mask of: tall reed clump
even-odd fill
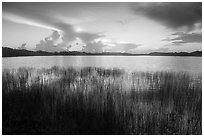
[[[107,69],[90,67],[82,68],[65,68],[53,67],[49,69],[22,68],[15,70],[3,70],[2,77],[2,126],[3,134],[202,134],[202,80],[201,76],[194,76],[190,74],[182,72],[138,72],[128,73],[122,70],[116,68],[112,69]]]

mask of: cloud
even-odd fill
[[[99,42],[91,42],[87,43],[87,45],[83,47],[82,52],[95,53],[102,53],[104,51],[104,47],[108,46],[101,41],[97,41]]]
[[[82,51],[85,52],[94,53],[98,52],[96,53],[109,52],[131,52],[131,50],[132,50],[138,47],[138,46],[142,46],[141,45],[132,43],[120,42],[122,43],[114,42],[108,42],[108,43],[101,41],[93,41],[95,42],[91,42],[87,43],[87,45],[83,47]]]
[[[105,37],[105,35],[100,34],[102,33],[97,33],[83,32],[79,32],[78,34],[77,32],[77,37],[79,37],[84,43],[88,43],[92,42],[92,41],[102,37]]]
[[[24,43],[19,47],[17,48],[19,49],[23,50],[21,49],[26,50],[26,43]]]
[[[165,41],[169,41],[173,44],[171,45],[178,45],[180,46],[185,43],[187,44],[190,43],[202,43],[202,33],[189,33],[179,32],[175,32],[177,33],[173,33],[172,36],[177,36],[174,38],[168,38],[163,40]]]
[[[61,22],[57,22],[59,23],[53,23],[53,26],[61,31],[62,31],[63,37],[62,35],[62,40],[67,42],[72,41],[76,39],[77,32],[75,30],[73,25],[68,24]]]
[[[54,31],[53,32],[51,36],[47,37],[43,40],[41,40],[39,44],[36,45],[36,50],[46,51],[49,52],[64,51],[68,49],[69,48],[71,48],[63,41],[59,42],[61,38],[60,34],[58,33],[60,32]]]
[[[116,43],[112,43],[112,44],[116,45],[106,50],[110,52],[127,52],[132,50],[138,47],[138,46],[142,46],[141,45],[132,43],[128,43],[122,42],[124,43],[120,43],[114,42]]]
[[[147,51],[151,52],[168,52],[169,50],[169,48],[165,47],[159,47],[161,48],[157,48],[149,50]]]
[[[53,27],[53,23],[54,23],[59,20],[55,19],[55,16],[49,13],[48,12],[43,5],[45,4],[41,3],[43,4],[35,3],[10,3],[6,2],[2,4],[3,11],[2,15],[3,19],[11,21],[17,23],[24,24],[32,26],[39,27],[47,29],[57,30],[58,32],[57,28]],[[48,9],[50,9],[49,7]]]
[[[143,53],[147,53],[156,52],[169,52],[171,50],[167,47],[155,47],[155,48],[144,50]]]
[[[71,17],[70,16],[71,20],[68,18],[57,18],[60,17],[55,15],[60,15],[60,13],[56,13],[60,10],[59,9],[54,12],[50,9],[55,8],[58,6],[65,6],[62,4],[58,4],[32,3],[34,4],[28,3],[24,3],[20,4],[16,3],[3,3],[3,19],[5,19],[13,22],[34,26],[39,27],[51,30],[53,30],[53,34],[45,39],[40,41],[40,43],[36,45],[36,50],[41,50],[50,52],[51,51],[60,51],[69,49],[70,47],[69,43],[74,41],[78,39],[77,38],[81,39],[84,44],[90,43],[99,38],[104,37],[102,34],[97,32],[95,33],[83,31],[78,31],[79,26],[73,24],[73,23],[78,22],[83,22],[83,20],[80,20],[75,17]],[[90,19],[85,18],[85,22],[90,21]],[[61,42],[57,44],[55,43],[60,40],[61,40]],[[76,19],[78,21],[72,21]],[[65,15],[60,16],[61,17]],[[55,14],[50,14],[53,13]]]
[[[179,34],[177,38],[171,39],[172,40],[178,40],[182,42],[183,43],[201,43],[202,41],[202,34],[198,34],[194,33],[188,34],[182,33],[184,34]]]
[[[198,23],[202,22],[202,3],[200,2],[165,2],[159,3],[155,2],[153,3],[147,2],[149,3],[137,3],[132,6],[132,9],[137,16],[139,14],[145,16],[151,19],[159,22],[165,25],[170,28],[177,29],[177,28],[186,27],[190,30],[193,29],[195,24]]]
[[[59,51],[64,51],[68,50],[74,46],[69,45],[79,39],[83,42],[81,45],[74,45],[77,46],[85,45],[82,50],[88,52],[100,52],[104,51],[104,48],[109,46],[102,42],[96,40],[105,37],[104,33],[98,32],[92,33],[94,32],[82,31],[77,31],[77,27],[81,27],[74,23],[82,23],[84,19],[78,20],[84,17],[79,13],[83,11],[77,8],[69,5],[67,10],[67,5],[56,3],[3,3],[3,18],[17,23],[25,24],[33,26],[45,28],[53,31],[52,35],[49,36],[40,41],[36,46],[36,50],[41,50],[50,52]],[[111,47],[111,51],[117,51],[126,52],[138,47],[139,45],[131,43],[112,43],[116,46]],[[126,24],[132,21],[132,19],[123,20],[123,23]],[[64,15],[59,16],[61,13]],[[85,21],[90,20],[89,18]]]
[[[57,30],[57,29],[53,27],[46,24],[45,26],[45,23],[41,23],[37,22],[32,19],[27,18],[20,16],[7,12],[3,12],[2,14],[2,18],[9,21],[16,23],[23,24],[27,25],[32,26],[38,27],[51,30]]]
[[[127,18],[129,19],[117,20],[116,23],[118,23],[124,26],[125,25],[129,24],[135,20],[135,18]]]
[[[74,46],[69,44],[74,42],[78,40],[79,39],[81,40],[83,44],[88,45],[92,45],[92,41],[93,42],[97,39],[105,36],[100,33],[95,33],[87,32],[83,31],[79,32],[76,31],[75,26],[68,24],[63,23],[59,22],[61,23],[53,23],[53,26],[59,30],[60,30],[61,34],[60,35],[58,31],[53,31],[53,34],[50,36],[41,41],[40,43],[36,45],[36,50],[41,50],[50,52],[57,51],[63,51],[68,50]],[[91,52],[96,49],[91,50],[90,47],[87,47],[86,50],[88,52],[87,48],[88,49],[90,49],[90,53]],[[61,39],[61,42],[57,44],[55,43],[58,41],[60,41]],[[95,44],[97,44],[96,42]],[[94,46],[90,46],[92,47]],[[97,50],[98,52],[98,49]]]
[[[73,25],[61,22],[57,22],[59,23],[53,23],[53,26],[58,29],[62,31],[63,33],[63,37],[62,39],[66,41],[72,41],[76,39],[76,38],[80,38],[84,43],[88,43],[94,40],[105,36],[105,35],[100,34],[102,33],[95,33],[83,31],[78,32],[77,29],[77,27]]]

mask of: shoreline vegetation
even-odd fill
[[[196,51],[188,53],[189,52],[152,52],[148,54],[134,54],[126,53],[116,52],[112,52],[94,53],[90,53],[74,51],[70,51],[54,52],[37,51],[33,51],[18,49],[14,49],[6,47],[2,47],[2,57],[10,57],[27,56],[190,56],[201,57],[202,55],[202,51]]]
[[[202,75],[194,75],[184,72],[134,72],[128,73],[125,71],[117,68],[111,69],[107,69],[91,67],[79,68],[61,68],[56,66],[48,69],[22,68],[16,69],[6,69],[2,70],[2,135],[13,134],[61,134],[88,135],[93,134],[106,135],[104,134],[115,135],[129,134],[144,135],[171,135],[176,134],[185,135],[189,134],[193,135],[197,134],[202,135]]]

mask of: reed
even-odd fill
[[[53,67],[49,69],[44,69],[24,68],[9,70],[3,70],[2,75],[2,134],[73,134],[77,135],[84,134],[116,134],[152,134],[202,134],[202,80],[201,76],[197,76],[182,72],[133,72],[129,73],[117,68],[109,69],[89,67],[83,68],[65,68]]]

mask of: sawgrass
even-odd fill
[[[129,73],[116,68],[112,69],[96,68],[92,67],[80,68],[65,68],[53,67],[49,69],[44,69],[24,68],[9,70],[3,70],[2,75],[2,134],[73,134],[77,135],[84,134],[134,134],[166,134],[202,134],[202,80],[201,76],[196,76],[182,72],[133,72]]]

